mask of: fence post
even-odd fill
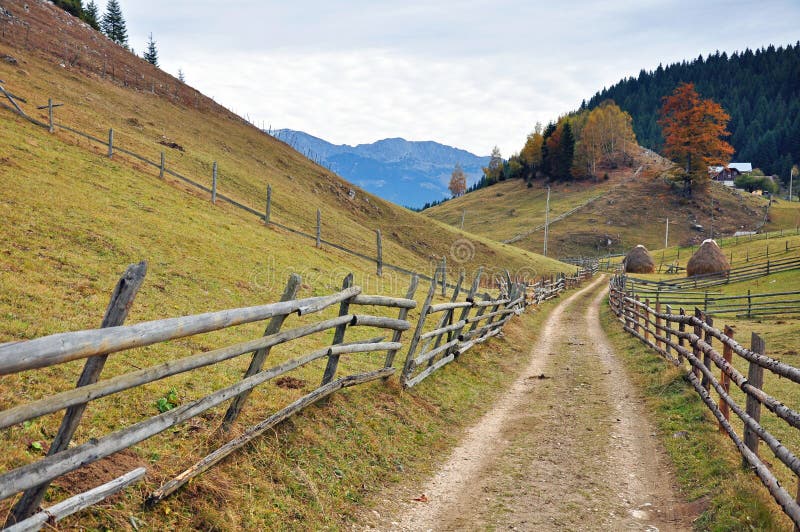
[[[113,128],[109,128],[108,143],[108,158],[112,158],[113,154]]]
[[[678,343],[680,347],[685,347],[685,339],[683,335],[679,334]],[[683,320],[679,324],[678,329],[680,333],[685,333],[686,326]],[[680,306],[679,313],[682,318],[686,316],[686,312],[684,308]],[[678,355],[679,361],[683,362],[683,357],[681,352],[679,350]]]
[[[672,336],[672,326],[671,328],[672,321],[668,318],[666,318],[665,321],[666,328],[665,335],[666,340],[665,345],[665,351],[668,356],[671,356],[672,346],[671,348]],[[666,305],[665,310],[666,314],[670,316],[672,315],[672,309],[670,305]]]
[[[412,275],[411,282],[409,288],[406,294],[406,299],[413,299],[418,286],[419,278],[417,275]],[[396,354],[399,350],[389,350],[386,357],[384,367],[392,367]],[[402,308],[399,313],[398,318],[400,320],[406,320],[409,310],[406,308]],[[399,342],[403,331],[398,330],[394,332],[392,342]],[[388,376],[387,376],[384,380],[388,379]]]
[[[48,113],[49,127],[49,131],[50,133],[54,133],[54,124],[53,107],[53,103],[52,98],[48,98]]]
[[[217,184],[218,166],[216,161],[214,160],[212,170],[212,196],[211,198],[212,204],[216,204],[217,188]]]
[[[252,390],[246,390],[238,395],[234,398],[224,416],[221,426],[222,431],[228,431],[233,423],[238,417],[240,412]],[[259,372],[270,352],[271,347],[264,347],[253,352],[250,364],[243,378],[247,378]],[[301,283],[301,277],[297,274],[292,273],[290,276],[280,301],[289,301],[295,298]],[[272,317],[265,330],[263,336],[275,335],[279,331],[288,315],[280,315]]]
[[[137,264],[130,265],[120,278],[111,296],[105,315],[101,324],[101,328],[121,326],[127,317],[130,308],[144,280],[147,269],[147,263],[143,261]],[[65,413],[60,428],[49,449],[48,457],[67,449],[84,413],[87,403],[82,403],[68,408]],[[25,519],[36,512],[50,483],[48,482],[25,491],[10,513],[4,526],[6,527]],[[82,387],[97,382],[107,359],[108,355],[96,355],[86,360],[82,373],[75,387]]]
[[[661,317],[661,303],[656,299],[655,308],[656,315],[655,324],[655,335],[654,333],[656,348],[659,349],[663,349],[662,342],[658,337],[663,336],[663,332],[661,328],[663,324],[663,321]]]
[[[763,385],[763,368],[756,363],[750,362],[748,372],[748,383],[756,388],[761,389]],[[755,398],[748,394],[746,401],[746,413],[757,422],[760,422],[760,402]],[[758,455],[759,436],[754,432],[745,426],[744,435],[744,443],[754,454]],[[766,354],[765,343],[761,337],[755,333],[752,333],[751,340],[751,350],[756,353],[762,355]],[[743,466],[748,468],[749,464],[743,458]]]
[[[721,371],[721,376],[720,383],[724,391],[728,394],[730,385],[730,378],[723,369]],[[732,354],[733,352],[731,346],[725,343],[723,349],[723,358],[728,364],[732,364]],[[719,399],[719,407],[722,414],[726,420],[729,420],[729,404],[722,398]],[[734,331],[730,326],[726,325],[724,328],[724,334],[733,341],[734,335]],[[719,431],[724,434],[726,431],[721,423],[719,425]]]
[[[712,370],[712,365],[711,356],[707,353],[704,352],[703,362],[707,369]],[[709,331],[705,331],[704,340],[708,345],[713,347],[713,337]],[[710,380],[704,373],[701,383],[706,389],[706,390],[710,390]],[[705,315],[705,322],[709,327],[713,327],[713,319],[707,315]]]
[[[750,318],[751,316],[751,291],[752,290],[748,289],[747,300],[747,317]]]
[[[701,361],[701,351],[697,342],[702,339],[702,326],[697,322],[703,321],[703,312],[697,307],[695,307],[694,317],[696,321],[694,322],[693,331],[694,335],[698,338],[691,342],[693,355],[699,361]],[[698,367],[692,365],[692,369],[698,379],[702,378],[701,371]]]
[[[644,334],[645,342],[649,342],[650,334],[650,302],[649,298],[645,298],[645,304],[644,313],[645,317],[643,321],[644,321]]]
[[[708,309],[708,290],[706,290],[704,294],[704,305],[703,312],[706,313],[707,313]]]
[[[268,184],[267,187],[266,205],[265,216],[265,225],[269,225],[271,216],[271,200],[272,192],[271,185]]]
[[[320,209],[317,209],[316,214],[316,247],[319,248],[321,247],[321,213]]]
[[[404,387],[413,369],[414,359],[414,354],[424,327],[427,316],[437,285],[437,278],[435,273],[431,280],[431,284],[428,293],[420,311],[416,327],[407,353],[405,362],[401,376],[401,383]]]
[[[376,233],[376,240],[377,258],[376,262],[377,266],[377,274],[380,278],[382,275],[383,262],[382,253],[382,237],[381,230],[377,228]]]
[[[633,305],[633,309],[634,315],[633,313],[634,323],[634,330],[638,335],[639,331],[640,319],[641,310],[639,305]],[[635,294],[634,298],[637,304],[640,302],[640,296]]]
[[[446,282],[447,266],[446,256],[443,256],[442,260],[441,271],[442,272],[441,279],[441,293],[442,297],[446,297],[446,290],[447,286]]]
[[[333,379],[335,375],[340,355],[329,355],[326,367],[321,384],[322,385],[330,383]],[[332,345],[337,345],[343,343],[347,324],[341,324],[335,330]],[[345,300],[340,303],[339,316],[346,316],[349,312],[349,300]],[[342,290],[349,288],[353,285],[353,274],[349,273],[345,278],[342,285]]]

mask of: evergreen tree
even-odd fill
[[[98,8],[94,0],[90,0],[84,9],[83,14],[83,20],[88,24],[94,29],[100,31],[99,19],[99,15]]]
[[[150,33],[149,38],[146,49],[143,55],[144,59],[155,66],[159,66],[158,63],[158,54],[155,41],[153,39],[152,33]]]
[[[182,69],[179,69],[178,72],[178,78],[180,82],[185,83],[185,77],[184,73]]]
[[[122,12],[121,7],[118,0],[108,0],[106,11],[102,18],[100,25],[103,32],[108,38],[119,45],[127,47],[127,33],[126,24]]]

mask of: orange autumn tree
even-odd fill
[[[730,135],[726,128],[730,117],[719,104],[710,99],[702,99],[695,89],[693,83],[681,83],[670,96],[664,97],[659,120],[665,142],[664,147],[664,154],[686,170],[683,177],[685,194],[691,195],[692,187],[703,188],[709,181],[708,166],[726,164],[734,152],[733,147],[722,138]]]
[[[450,179],[449,188],[453,198],[458,197],[463,195],[466,191],[466,177],[460,164],[456,163]]]

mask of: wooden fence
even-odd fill
[[[65,410],[62,424],[45,457],[0,474],[0,501],[22,492],[5,524],[15,530],[38,529],[44,521],[62,518],[88,506],[142,478],[145,472],[137,469],[109,483],[36,513],[52,480],[150,438],[226,402],[230,403],[220,425],[224,434],[237,419],[251,391],[269,381],[317,361],[326,361],[319,387],[268,416],[152,492],[146,502],[152,506],[265,431],[304,408],[341,389],[389,377],[395,373],[395,356],[403,348],[402,333],[412,327],[407,313],[416,306],[417,277],[413,277],[404,298],[362,294],[351,273],[344,280],[341,291],[329,295],[295,299],[301,280],[295,273],[290,276],[280,302],[127,325],[122,325],[146,274],[145,262],[130,266],[117,284],[100,328],[56,334],[27,341],[0,344],[0,376],[52,367],[75,360],[86,360],[76,387],[0,410],[0,430],[43,416]],[[485,294],[476,301],[481,277],[480,271],[462,303],[462,274],[449,303],[431,305],[438,280],[432,282],[412,338],[400,378],[405,387],[411,387],[475,345],[495,336],[512,317],[522,312],[526,304],[526,286],[507,277],[499,298]],[[89,402],[177,375],[206,368],[249,354],[249,368],[231,384],[159,414],[71,447],[70,443]],[[176,359],[148,358],[149,366],[99,380],[108,356],[122,356],[130,350],[259,322],[267,322],[264,334],[259,338],[206,350]],[[264,368],[272,347],[333,330],[332,342],[298,357]],[[341,376],[336,375],[341,355],[380,353],[384,354],[370,371]],[[540,283],[539,289],[554,295],[592,275],[582,270],[571,278],[561,277],[553,283]],[[367,340],[345,341],[346,332],[356,327],[373,330],[379,335]],[[398,309],[397,317],[386,317],[360,312],[362,307]],[[310,322],[290,328],[282,327],[291,315],[311,317]],[[338,316],[322,320],[320,312],[338,305]],[[434,315],[441,316],[434,330],[425,333],[425,325]],[[453,314],[460,310],[458,321]]]
[[[312,241],[317,248],[324,245],[364,260],[375,265],[377,275],[382,276],[384,268],[412,277],[416,276],[423,280],[432,281],[434,276],[411,270],[384,260],[381,229],[375,231],[375,249],[368,251],[355,251],[324,237],[321,226],[324,213],[318,209],[316,213],[315,225],[312,232],[307,232],[276,221],[272,213],[272,203],[274,196],[271,186],[266,184],[265,208],[260,210],[247,205],[219,191],[220,177],[220,170],[216,162],[213,162],[210,176],[211,186],[207,186],[170,168],[167,164],[165,152],[161,151],[156,160],[122,147],[114,137],[114,129],[109,129],[107,135],[100,137],[79,130],[54,120],[53,108],[56,104],[50,98],[47,106],[43,106],[48,112],[48,121],[44,122],[26,113],[21,104],[28,102],[23,98],[6,90],[0,80],[0,100],[4,97],[10,106],[0,101],[0,107],[11,111],[38,126],[54,132],[56,128],[70,132],[107,148],[107,157],[111,158],[118,153],[129,156],[153,168],[161,179],[166,175],[174,177],[191,186],[207,193],[212,205],[218,201],[227,203],[262,220],[267,226],[271,225]],[[456,285],[446,284],[446,273],[440,278],[445,280],[445,285],[452,289]],[[446,269],[446,263],[435,267]],[[373,241],[371,235],[364,241]]]
[[[714,327],[714,320],[696,307],[693,315],[688,315],[682,307],[675,314],[671,306],[658,303],[652,308],[649,300],[641,301],[639,297],[625,292],[621,277],[614,277],[611,282],[609,300],[611,309],[623,324],[624,330],[640,340],[672,364],[685,370],[685,377],[717,419],[721,431],[729,436],[743,457],[743,465],[753,470],[775,500],[796,525],[800,525],[800,483],[795,497],[782,487],[768,462],[760,457],[759,444],[762,440],[778,460],[786,466],[796,477],[800,479],[800,459],[761,424],[762,406],[795,429],[800,429],[800,412],[784,405],[782,401],[763,390],[763,378],[765,369],[778,376],[800,384],[800,369],[767,356],[765,342],[756,334],[752,334],[750,350],[734,340],[734,329],[726,325],[722,330]],[[738,404],[729,390],[732,381],[746,396],[746,405]],[[749,363],[747,376],[737,370],[733,363],[734,354]],[[738,433],[729,420],[732,410],[743,424],[742,434]],[[722,354],[714,344],[716,340],[721,344]],[[720,370],[719,377],[714,374],[714,365]],[[712,390],[717,395],[717,401],[712,396]]]

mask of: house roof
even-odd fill
[[[735,169],[741,172],[752,172],[752,164],[748,162],[736,163],[728,163],[728,168]]]

